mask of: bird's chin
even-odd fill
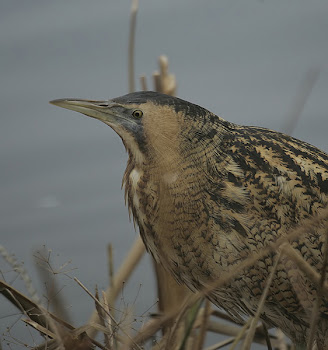
[[[103,123],[107,125],[112,129],[122,138],[123,138],[126,132],[124,128],[119,124],[111,121],[105,120],[101,120]]]

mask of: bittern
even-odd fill
[[[147,91],[132,93],[106,101],[67,99],[53,100],[52,104],[76,111],[99,120],[110,126],[120,136],[129,155],[127,166],[123,179],[126,199],[145,245],[156,261],[160,263],[180,281],[194,291],[213,285],[225,274],[249,257],[258,253],[308,220],[323,213],[328,201],[328,155],[314,146],[279,132],[259,127],[237,125],[227,121],[199,106],[178,98],[154,92]],[[317,299],[318,284],[286,255],[282,253],[261,314],[262,321],[269,326],[281,328],[301,350],[308,340],[312,311]],[[270,251],[234,277],[227,284],[210,290],[209,298],[218,306],[224,309],[238,322],[242,322],[246,314],[254,316],[278,251]],[[291,242],[292,249],[319,274],[326,270],[323,260],[328,219],[323,217],[319,223],[308,227],[303,234]],[[328,349],[328,302],[326,297],[322,297],[319,306],[319,317],[315,338],[319,349]]]

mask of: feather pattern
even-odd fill
[[[241,126],[230,123],[203,109],[177,107],[178,101],[174,106],[162,105],[152,100],[139,106],[146,111],[143,126],[147,142],[148,156],[140,169],[136,167],[134,160],[130,158],[124,178],[127,199],[129,207],[140,229],[141,235],[148,249],[157,261],[161,262],[179,281],[185,283],[191,290],[198,290],[219,279],[222,273],[283,235],[306,219],[315,216],[328,204],[328,155],[313,146],[284,134],[263,128]],[[281,259],[261,318],[270,326],[281,327],[298,345],[306,342],[311,314],[316,296],[316,288],[294,263],[285,256]],[[213,292],[209,297],[213,302],[226,310],[241,323],[244,316],[254,314],[275,258],[273,253],[259,261],[228,285]],[[300,252],[305,260],[319,272],[322,262],[325,231],[322,225],[293,243],[293,248]],[[323,349],[328,335],[328,301],[324,298],[321,308],[321,315],[317,339],[319,348]],[[136,181],[136,171],[139,175]]]

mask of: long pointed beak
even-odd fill
[[[76,99],[58,99],[56,100],[50,101],[51,104],[78,112],[105,122],[110,122],[115,115],[110,108],[118,104],[111,103],[111,101],[99,101]]]

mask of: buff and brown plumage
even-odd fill
[[[137,92],[107,101],[96,101],[67,99],[51,101],[56,105],[82,113],[100,120],[113,128],[122,139],[129,155],[127,167],[123,180],[128,205],[146,246],[155,259],[174,275],[178,281],[185,283],[191,290],[199,290],[219,279],[222,274],[254,253],[258,252],[308,219],[321,213],[328,203],[328,155],[311,145],[281,133],[258,127],[240,126],[226,121],[201,107],[177,98],[153,92]],[[269,326],[279,326],[301,350],[307,343],[311,314],[317,294],[315,285],[308,278],[286,255],[280,260],[261,315],[262,320]],[[275,252],[271,252],[226,285],[213,291],[209,296],[215,304],[225,309],[236,319],[241,321],[243,316],[255,313],[267,279],[273,265]],[[327,220],[323,221],[291,244],[316,271],[321,272]],[[328,349],[328,298],[322,299],[316,337],[318,349]]]

